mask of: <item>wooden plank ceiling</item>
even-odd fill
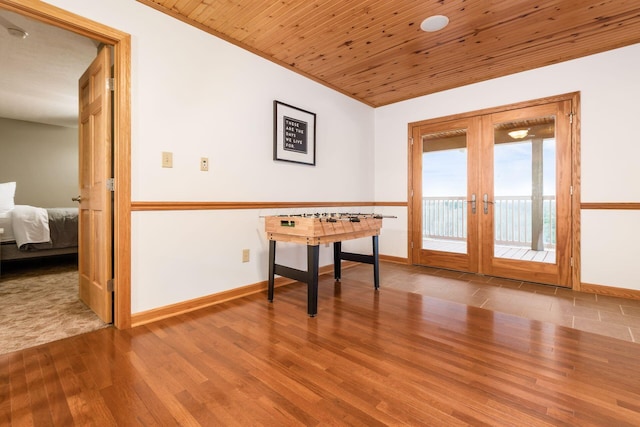
[[[137,0],[275,62],[374,107],[576,58],[640,42],[640,0],[542,0],[534,1],[512,0],[363,0],[357,1],[335,0]],[[446,15],[450,21],[448,27],[438,32],[430,33],[420,30],[421,21],[430,15]]]

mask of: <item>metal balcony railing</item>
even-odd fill
[[[494,234],[495,244],[510,246],[530,247],[532,243],[532,231],[533,227],[532,202],[531,196],[503,196],[495,198],[493,207],[494,217]],[[468,205],[466,197],[423,197],[423,238],[450,240],[465,240],[467,236],[467,217]],[[543,196],[542,222],[543,242],[545,248],[554,249],[556,245],[556,203],[555,196]],[[477,213],[482,215],[483,203],[480,199],[477,203]]]

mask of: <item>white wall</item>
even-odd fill
[[[77,207],[76,203],[70,200],[78,194],[78,129],[0,118],[0,182],[17,182],[15,200],[16,204],[49,208],[56,207]]]
[[[640,95],[640,45],[630,47],[448,91],[376,109],[372,109],[132,0],[49,0],[54,5],[132,34],[132,201],[370,201],[407,201],[407,123],[575,91],[582,92],[582,202],[636,201],[640,200],[640,171],[636,166],[640,148],[637,136],[630,136],[627,125],[634,124],[638,111],[635,101]],[[132,220],[132,309],[134,313],[266,280],[266,244],[259,216],[273,212],[243,211],[190,211],[186,212],[134,212]],[[582,282],[640,289],[631,265],[622,261],[640,258],[640,248],[634,244],[640,231],[639,213],[583,212]],[[272,162],[272,103],[275,99],[317,113],[317,167]],[[381,254],[407,257],[407,209],[389,207],[375,211],[399,217],[384,223],[380,245]],[[297,265],[305,260],[302,248],[286,248],[279,253],[280,261]],[[174,169],[160,168],[161,151],[174,152]],[[198,171],[199,157],[210,157],[210,173]],[[250,248],[253,258],[247,265],[240,262],[242,248]],[[604,240],[598,226],[615,221]],[[330,251],[321,249],[321,264],[330,264]],[[353,242],[364,247],[369,242]],[[613,255],[625,251],[624,258]]]
[[[637,164],[640,157],[640,135],[629,131],[637,122],[640,111],[637,101],[640,97],[640,44],[612,51],[422,97],[376,109],[375,114],[376,154],[375,165],[376,175],[375,200],[402,201],[407,200],[407,153],[408,123],[576,91],[581,91],[581,202],[640,202],[640,169]],[[640,211],[582,211],[582,282],[601,285],[640,290],[640,280],[633,261],[640,259],[640,247],[637,243],[640,233]],[[391,247],[389,239],[381,239],[388,245],[380,248],[384,254],[407,257],[406,231],[403,239],[394,239],[395,246]]]
[[[52,0],[52,4],[132,35],[132,201],[372,201],[374,196],[373,109],[283,68],[132,0]],[[268,263],[261,211],[133,212],[132,220],[132,312],[136,313],[266,280]],[[273,103],[275,99],[317,114],[317,166],[312,166],[273,161]],[[294,266],[304,260],[305,247],[284,248],[279,251],[278,262]],[[162,151],[173,152],[173,169],[161,169]],[[330,248],[321,248],[321,264],[331,264]],[[209,172],[199,171],[199,157],[209,157]],[[241,263],[241,255],[244,248],[251,250],[251,263]],[[353,245],[370,245],[368,240]]]

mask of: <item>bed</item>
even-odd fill
[[[0,215],[0,228],[4,229],[0,246],[0,258],[2,262],[7,261],[31,258],[35,258],[78,253],[78,208],[42,208],[25,205],[16,205],[14,209],[8,212]]]
[[[78,208],[44,208],[27,205],[14,205],[15,182],[9,182],[0,184],[0,227],[3,231],[0,235],[0,262],[36,258],[78,253]]]

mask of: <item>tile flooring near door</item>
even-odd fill
[[[633,342],[640,342],[640,300],[618,298],[574,291],[564,288],[439,269],[381,262],[380,289],[393,288],[513,315],[563,326]],[[345,270],[343,277],[371,280],[371,266],[358,265]]]

